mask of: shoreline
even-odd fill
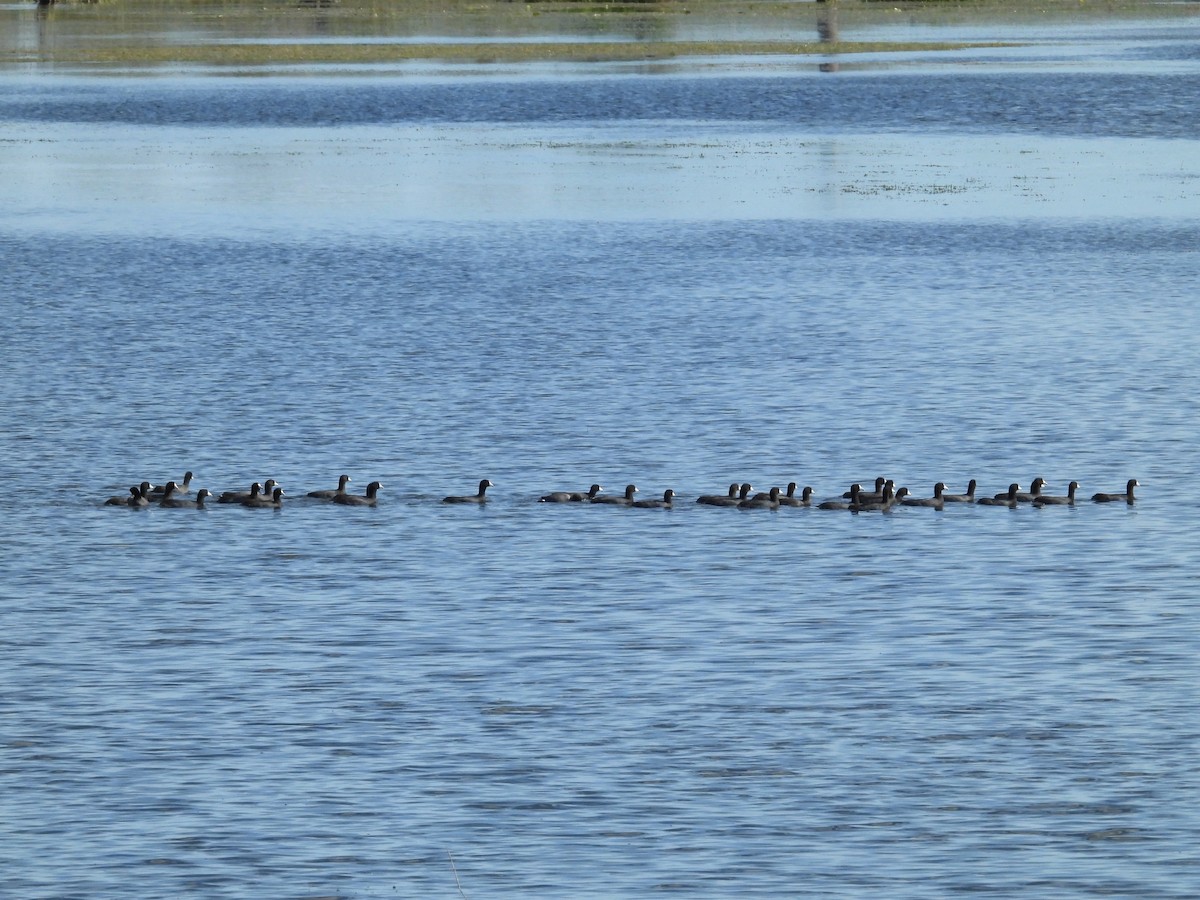
[[[178,66],[251,71],[281,66],[383,65],[419,61],[461,64],[650,62],[677,59],[937,52],[1022,46],[1027,42],[1004,32],[1030,27],[1040,39],[1053,39],[1056,28],[1098,19],[1194,19],[1200,9],[1194,4],[1162,5],[1141,0],[1093,5],[1071,2],[921,0],[896,4],[864,0],[750,0],[650,0],[612,4],[586,0],[398,2],[394,0],[315,0],[269,5],[235,2],[166,3],[142,0],[120,2],[63,0],[44,6],[32,1],[0,7],[0,70],[58,68],[139,70]]]
[[[725,40],[705,41],[471,42],[371,43],[256,43],[142,46],[133,48],[90,47],[56,52],[50,57],[40,54],[15,57],[0,53],[0,69],[31,65],[79,67],[129,67],[198,66],[219,69],[254,69],[280,66],[381,65],[416,61],[459,64],[652,62],[692,58],[845,55],[897,52],[937,52],[1022,46],[1017,42],[920,42],[856,41],[822,42]]]

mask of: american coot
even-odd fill
[[[1012,491],[1012,484],[1008,490],[994,494],[991,499],[1002,501],[1015,500],[1016,498],[1021,492],[1019,483],[1014,483],[1016,487],[1016,492]],[[991,504],[983,504],[987,505]]]
[[[884,485],[882,496],[878,498],[868,495],[864,497],[861,493],[850,509],[855,512],[872,511],[888,511],[907,496],[909,492],[907,487],[902,487],[897,490],[889,482]]]
[[[821,510],[850,510],[857,501],[858,494],[861,492],[861,486],[857,483],[851,485],[851,488],[849,492],[850,500],[829,500],[821,502],[817,508]]]
[[[110,506],[119,506],[126,505],[134,497],[138,496],[138,488],[135,486],[131,486],[126,495],[119,495],[111,496],[104,501],[103,505]]]
[[[767,494],[757,496],[743,500],[738,505],[739,509],[779,509],[779,496],[781,492],[779,487],[776,486],[771,488]]]
[[[112,496],[103,502],[105,506],[127,506],[133,500],[139,498],[139,490],[137,486],[131,486],[127,495],[122,495]]]
[[[446,503],[485,503],[487,500],[485,493],[488,487],[494,486],[492,482],[486,478],[480,481],[477,494],[464,496],[447,496],[442,500]]]
[[[105,505],[141,508],[149,506],[150,502],[148,495],[153,486],[148,482],[142,482],[140,486],[131,486],[127,495],[110,497],[105,501]]]
[[[267,479],[264,483],[255,482],[248,491],[224,491],[217,498],[217,503],[241,503],[246,500],[261,496],[265,499],[273,495],[274,488],[278,486],[276,479]]]
[[[586,493],[582,492],[573,492],[570,497],[570,502],[592,502],[600,492],[605,489],[601,485],[594,483]]]
[[[675,492],[671,489],[665,490],[661,500],[651,499],[636,501],[630,504],[631,507],[640,508],[672,508]]]
[[[1036,477],[1031,483],[1030,491],[1026,492],[1018,491],[1015,497],[1017,502],[1022,502],[1031,503],[1039,496],[1042,489],[1048,484],[1044,478]],[[995,499],[1006,499],[1006,493],[995,494]]]
[[[226,491],[221,493],[218,497],[217,502],[222,504],[229,503],[242,503],[248,500],[257,499],[262,493],[262,484],[258,482],[253,482],[248,492],[236,491]]]
[[[269,495],[261,493],[241,501],[241,505],[250,508],[268,508],[281,509],[284,492],[283,488],[279,487],[275,487]]]
[[[375,507],[377,503],[377,494],[379,490],[383,485],[378,481],[373,481],[368,484],[364,495],[362,496],[344,493],[333,497],[333,502],[343,505]]]
[[[127,493],[118,494],[116,497],[110,497],[104,501],[104,505],[109,506],[144,506],[144,503],[138,503],[138,500],[146,499],[142,495],[142,489],[136,485],[132,485]],[[149,499],[145,501],[149,504]]]
[[[882,499],[884,488],[890,481],[884,477],[880,476],[875,479],[875,487],[873,492],[864,491],[859,483],[857,495],[862,499]],[[855,485],[852,485],[850,490],[842,494],[843,499],[853,499],[852,495],[854,491]]]
[[[727,495],[702,495],[698,497],[696,502],[705,505],[723,505],[736,504],[739,500],[739,484],[735,482],[730,484]]]
[[[698,499],[697,503],[723,507],[736,507],[748,498],[753,488],[749,482],[741,484],[731,496],[706,495]],[[731,485],[731,490],[736,486]]]
[[[626,488],[623,496],[603,495],[597,496],[590,502],[597,504],[617,505],[628,506],[633,504],[634,500],[634,494],[638,492],[638,488],[633,484],[629,484]]]
[[[975,498],[974,496],[977,484],[976,479],[971,478],[967,487],[966,493],[957,495],[949,494],[943,494],[942,498],[944,502],[955,503],[975,503]]]
[[[1092,500],[1096,502],[1125,502],[1131,505],[1135,502],[1134,492],[1134,488],[1141,485],[1136,479],[1128,479],[1125,493],[1097,493],[1092,496]]]
[[[976,505],[1005,506],[1012,508],[1016,508],[1017,504],[1016,497],[1020,490],[1019,483],[1012,483],[1008,491],[1004,494],[993,497],[984,497],[976,501]]]
[[[870,491],[860,490],[857,498],[859,503],[874,502],[882,502],[886,499],[895,499],[896,490],[895,485],[892,479],[885,479],[881,488],[874,491]],[[876,482],[878,485],[878,478]]]
[[[165,497],[160,501],[159,505],[166,508],[205,509],[205,500],[211,496],[211,492],[206,488],[202,488],[197,493],[195,499],[175,496]]]
[[[907,506],[940,509],[944,509],[944,499],[945,483],[939,482],[934,485],[932,497],[926,498],[918,498],[906,497],[901,500],[902,505]]]
[[[352,479],[346,474],[341,474],[338,480],[338,487],[335,489],[327,489],[311,491],[307,493],[307,497],[316,499],[333,500],[337,497],[346,495],[346,486]]]
[[[1068,486],[1068,492],[1066,496],[1060,496],[1040,495],[1032,501],[1034,506],[1041,507],[1047,505],[1074,505],[1075,501],[1075,495],[1079,485],[1077,481],[1071,481]]]
[[[800,497],[796,497],[795,492],[798,484],[794,482],[790,482],[787,489],[786,495],[778,497],[781,506],[798,507],[807,507],[811,505],[811,500],[813,489],[811,486],[804,486]]]
[[[193,472],[187,470],[181,482],[167,482],[175,485],[174,490],[174,494],[185,494],[190,492],[190,485],[193,479]],[[150,493],[152,498],[156,495],[160,497],[166,494],[166,485],[152,488]]]
[[[562,503],[591,501],[603,488],[598,483],[592,485],[587,492],[557,491],[546,494],[539,498],[539,502],[550,503]]]
[[[156,496],[151,497],[161,504],[164,501],[172,499],[176,497],[177,486],[176,482],[172,480],[167,482],[163,487],[162,492]]]

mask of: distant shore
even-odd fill
[[[121,68],[177,66],[252,69],[285,66],[381,65],[422,60],[461,64],[482,63],[655,61],[682,58],[946,51],[974,47],[1012,46],[1008,41],[963,38],[963,29],[993,23],[1044,26],[1049,37],[1056,25],[1103,17],[1163,18],[1196,16],[1197,6],[1126,2],[1091,4],[1077,0],[1045,3],[937,0],[890,2],[790,0],[648,0],[614,3],[585,0],[449,0],[433,2],[306,0],[274,3],[226,2],[166,3],[151,0],[30,2],[0,11],[0,67],[27,66]],[[906,39],[917,30],[921,39]]]

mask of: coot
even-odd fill
[[[338,480],[338,487],[335,489],[314,490],[307,493],[307,497],[311,498],[327,500],[334,500],[337,496],[342,496],[346,494],[346,486],[352,479],[346,474],[341,474]]]
[[[786,495],[778,497],[781,506],[798,507],[807,507],[811,505],[811,500],[813,489],[811,486],[804,486],[800,497],[796,497],[795,493],[797,486],[796,482],[790,482],[787,489]]]
[[[1068,492],[1066,496],[1062,496],[1040,495],[1032,501],[1034,506],[1041,507],[1047,505],[1074,505],[1075,501],[1075,495],[1079,485],[1077,481],[1071,481],[1068,486]]]
[[[488,487],[494,486],[492,482],[485,478],[480,481],[477,494],[473,495],[459,496],[447,496],[442,500],[446,503],[485,503],[487,500],[485,493]]]
[[[984,497],[976,501],[976,505],[983,505],[1006,506],[1014,509],[1017,505],[1016,497],[1020,490],[1019,483],[1012,483],[1008,491],[1004,494],[993,497]]]
[[[206,499],[211,496],[211,492],[207,488],[202,488],[197,493],[195,499],[186,498],[173,495],[169,497],[165,497],[161,500],[159,505],[166,508],[204,509]]]
[[[1116,502],[1121,501],[1126,502],[1131,505],[1135,502],[1134,492],[1134,488],[1141,485],[1136,479],[1128,479],[1125,493],[1097,493],[1093,495],[1092,500],[1096,502]]]
[[[380,481],[373,481],[368,484],[364,495],[361,496],[344,493],[333,497],[333,502],[343,505],[360,506],[367,506],[374,507],[377,503],[377,494],[382,485]]]
[[[975,498],[974,496],[977,484],[976,479],[971,478],[968,484],[966,493],[957,495],[949,494],[943,494],[942,498],[944,502],[961,503],[975,503]]]
[[[620,496],[608,495],[600,495],[595,497],[591,502],[595,504],[620,505],[627,506],[633,505],[634,499],[634,494],[638,492],[638,488],[632,484],[628,484],[625,490],[624,495]]]
[[[943,509],[944,505],[944,499],[945,483],[939,482],[934,485],[932,497],[926,498],[918,498],[906,497],[901,500],[901,504],[905,506],[922,507],[926,508]]]
[[[629,505],[638,508],[672,508],[675,492],[671,489],[666,489],[661,500],[651,499],[635,501]]]

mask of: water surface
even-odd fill
[[[1132,29],[1110,46],[1106,73],[1013,57],[923,71],[571,71],[409,77],[129,78],[6,74],[0,98],[0,266],[3,270],[0,617],[0,893],[24,897],[457,896],[935,896],[981,892],[1026,896],[1192,897],[1197,893],[1196,514],[1185,489],[1197,474],[1197,240],[1194,28],[1167,35]],[[990,493],[1037,476],[1090,493],[1142,481],[1137,505],[1084,503],[1068,509],[901,509],[887,515],[708,509],[690,501],[736,481],[813,484],[822,499],[884,472],[923,496],[937,480]],[[283,510],[125,510],[101,505],[136,481],[176,478],[188,469],[215,491],[275,476],[291,495]],[[542,492],[591,484],[684,496],[670,512],[537,504]],[[298,499],[341,474],[385,483],[378,509],[354,509]],[[497,483],[483,509],[441,504],[486,476]]]

